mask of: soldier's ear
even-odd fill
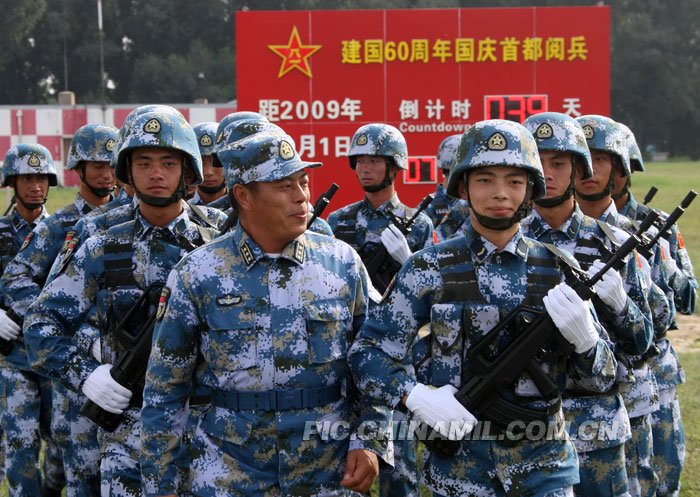
[[[232,194],[237,205],[240,211],[247,211],[251,210],[252,206],[252,199],[253,191],[244,185],[240,184],[235,184],[232,190]]]

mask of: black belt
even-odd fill
[[[212,406],[235,410],[284,411],[311,408],[325,405],[339,400],[342,396],[340,384],[323,387],[302,389],[287,389],[263,391],[229,391],[215,390],[210,397]]]

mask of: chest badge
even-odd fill
[[[226,295],[221,297],[217,297],[216,301],[217,305],[224,307],[229,307],[238,304],[242,301],[242,296]]]

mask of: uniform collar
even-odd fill
[[[615,205],[614,201],[611,200],[609,205],[602,214],[599,219],[608,223],[612,225],[617,225],[617,221],[619,216],[619,213]]]
[[[185,208],[181,213],[164,227],[155,227],[145,219],[137,207],[134,215],[134,240],[143,240],[147,238],[154,232],[163,234],[168,233],[173,237],[173,241],[177,241],[179,237],[184,237],[192,242],[197,236],[197,231],[191,222]]]
[[[18,231],[27,226],[31,227],[33,229],[37,224],[43,220],[48,217],[48,213],[42,205],[42,210],[39,216],[33,221],[31,223],[26,221],[17,211],[17,210],[13,208],[9,216],[10,221],[15,230]]]
[[[639,210],[639,204],[637,200],[636,200],[630,191],[628,194],[628,199],[626,203],[619,211],[619,213],[631,219],[637,219],[637,215]]]
[[[395,214],[397,213],[396,211],[400,209],[402,205],[396,193],[394,193],[391,198],[381,205],[375,210],[365,196],[363,200],[363,204],[362,208],[366,213],[370,213],[374,211],[380,212],[387,217],[389,211]]]
[[[74,204],[81,215],[85,215],[93,210],[98,207],[90,203],[79,193],[77,193],[76,198]]]
[[[236,227],[233,236],[234,243],[242,259],[247,271],[248,271],[259,261],[268,257],[267,255],[242,227],[239,222]],[[280,259],[284,259],[303,267],[306,258],[307,244],[306,235],[302,234],[297,238],[286,245],[279,256]]]
[[[465,231],[465,236],[467,240],[467,245],[472,253],[473,260],[482,263],[490,257],[493,253],[497,252],[496,246],[491,242],[487,240],[476,232],[470,225]],[[526,260],[529,247],[524,237],[521,229],[519,229],[510,241],[506,245],[500,253],[510,253],[523,260]]]

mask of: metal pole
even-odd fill
[[[104,56],[104,35],[102,17],[102,0],[97,0],[98,21],[100,56],[100,101],[102,109],[102,119],[103,123],[106,122],[106,111],[105,88],[105,81]]]

